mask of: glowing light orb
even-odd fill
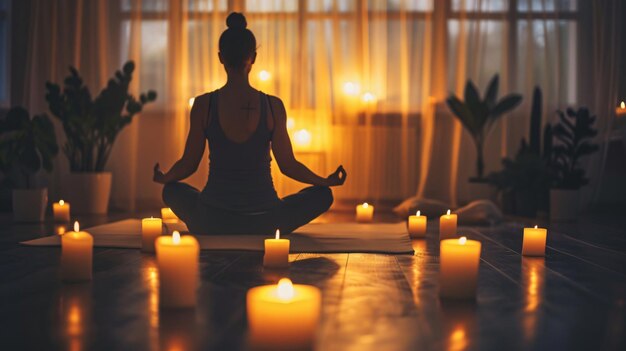
[[[308,130],[304,129],[300,129],[294,133],[294,139],[295,143],[299,146],[304,146],[302,147],[310,146],[312,139],[311,133]]]
[[[260,80],[263,81],[267,81],[271,78],[271,74],[267,71],[265,70],[261,70],[258,75]]]
[[[355,96],[359,94],[360,90],[360,85],[354,82],[345,82],[343,86],[343,90],[346,95]]]

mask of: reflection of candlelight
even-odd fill
[[[159,315],[159,275],[155,259],[151,258],[143,261],[142,268],[142,273],[144,286],[148,291],[148,314],[149,324],[151,328],[150,333],[151,344],[156,345],[158,341]]]
[[[294,133],[294,140],[296,144],[297,145],[301,147],[309,147],[311,144],[312,138],[311,134],[308,130],[304,129],[300,129]]]
[[[411,287],[413,290],[413,298],[416,305],[420,303],[419,295],[422,276],[422,272],[424,271],[424,266],[425,262],[424,258],[426,253],[426,243],[424,239],[411,239],[412,245],[414,252],[414,256],[418,256],[412,258],[411,273],[411,283],[412,281]]]
[[[90,314],[91,310],[90,305],[92,291],[91,290],[91,284],[64,284],[61,290],[59,305],[60,317],[60,321],[59,325],[62,326],[62,337],[67,346],[66,349],[79,351],[84,349],[84,342],[89,331],[90,327]]]
[[[536,312],[541,302],[544,283],[545,267],[545,260],[542,258],[524,258],[522,262],[522,274],[525,290],[525,311],[527,314],[524,319],[524,327],[527,337],[531,338],[535,331],[537,317]]]
[[[466,331],[464,325],[458,324],[453,330],[449,337],[449,344],[448,351],[456,351],[465,350],[468,345],[468,341],[466,335]]]

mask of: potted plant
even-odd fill
[[[493,172],[488,176],[489,182],[497,188],[502,197],[503,212],[528,217],[535,217],[538,211],[547,211],[548,192],[552,178],[550,166],[552,154],[552,127],[549,123],[544,127],[543,138],[543,148],[541,144],[541,136],[542,115],[541,111],[542,101],[542,94],[539,88],[535,87],[532,101],[529,136],[529,142],[523,137],[515,158],[506,158],[502,161],[503,169],[497,172]]]
[[[126,62],[121,71],[118,70],[99,95],[92,99],[90,92],[75,68],[70,66],[70,74],[65,78],[63,89],[57,84],[46,82],[46,100],[53,115],[61,121],[66,137],[62,150],[69,162],[71,173],[63,180],[62,191],[77,213],[107,213],[112,179],[111,173],[104,170],[117,136],[122,129],[131,123],[134,116],[141,111],[144,105],[156,99],[156,93],[152,91],[140,94],[139,100],[129,93],[129,87],[135,67],[133,61]]]
[[[452,93],[445,101],[454,115],[462,124],[473,140],[476,151],[476,176],[469,179],[470,200],[474,200],[478,198],[491,198],[488,179],[484,175],[484,166],[483,149],[486,139],[495,123],[506,113],[512,110],[520,104],[522,100],[521,96],[517,94],[509,94],[498,101],[499,77],[496,73],[489,83],[483,100],[481,98],[477,89],[472,81],[468,80],[465,87],[464,94],[465,101],[462,101]]]
[[[43,221],[48,199],[48,192],[46,187],[36,187],[32,178],[42,167],[47,171],[51,171],[53,166],[52,161],[54,157],[58,152],[58,148],[53,126],[48,116],[44,114],[35,116],[31,119],[28,112],[23,107],[15,107],[9,110],[4,121],[0,121],[0,171],[7,175],[13,188],[12,195],[12,201],[14,220],[19,221]]]
[[[587,108],[574,109],[568,108],[566,112],[558,111],[559,121],[553,128],[555,141],[552,153],[552,167],[554,174],[553,186],[550,192],[550,218],[554,221],[570,221],[575,219],[578,213],[579,197],[579,189],[588,183],[584,169],[580,167],[579,162],[581,158],[597,151],[600,146],[590,141],[597,135],[597,131],[593,127],[596,117],[591,115]]]

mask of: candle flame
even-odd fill
[[[172,235],[172,239],[173,243],[177,245],[179,244],[181,239],[180,234],[178,231],[174,231]]]
[[[623,100],[620,104],[620,108],[622,109],[626,109],[626,105],[624,101]]]
[[[280,239],[280,231],[278,228],[275,233],[275,239],[278,239],[276,240]]]
[[[75,232],[79,232],[80,226],[79,227],[79,223],[80,222],[76,221],[75,220],[74,225],[73,227]]]
[[[451,214],[451,210],[449,209],[448,208],[446,216],[447,214],[448,216]]]
[[[286,278],[281,278],[278,283],[277,286],[277,293],[279,298],[283,300],[293,299],[294,293],[293,285],[290,279]]]
[[[261,70],[259,73],[259,79],[262,81],[266,81],[270,79],[271,75],[268,71],[264,70]]]
[[[536,225],[535,224],[534,229],[538,229],[538,226]]]
[[[467,240],[468,239],[464,236],[463,236],[459,238],[459,244],[461,245],[465,245]]]
[[[421,211],[419,209],[416,213],[416,216],[420,216],[421,215]]]
[[[364,208],[368,208],[369,206],[370,205],[366,202],[364,202],[362,206]]]
[[[65,202],[63,201],[65,200],[60,200],[59,203],[60,206],[63,206]]]

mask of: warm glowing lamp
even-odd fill
[[[312,139],[311,133],[308,130],[304,129],[300,129],[294,133],[294,140],[295,144],[301,147],[308,147],[311,145]]]
[[[346,95],[354,96],[358,95],[360,91],[360,87],[359,84],[352,82],[345,82],[343,86],[343,90]]]
[[[375,103],[377,99],[375,95],[373,93],[369,92],[365,92],[361,97],[362,102],[366,104],[371,104]]]

